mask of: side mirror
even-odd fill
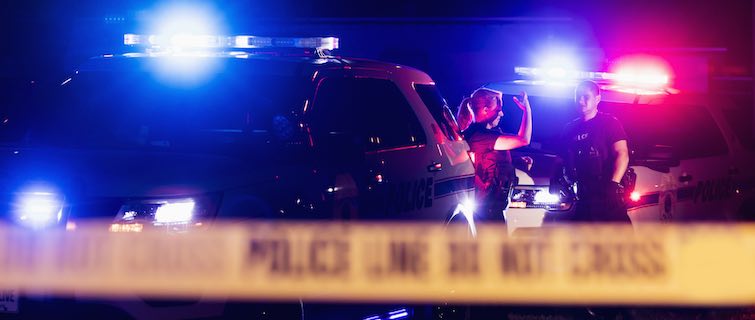
[[[630,152],[630,165],[639,166],[644,166],[656,171],[667,173],[670,172],[670,168],[679,165],[680,161],[673,147],[665,145],[654,145],[644,148],[632,148]]]

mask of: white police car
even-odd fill
[[[576,117],[573,106],[574,87],[577,79],[593,79],[601,85],[602,95],[599,110],[618,117],[627,132],[630,151],[630,168],[636,175],[636,186],[626,194],[629,215],[633,222],[751,220],[754,211],[755,193],[752,187],[755,171],[751,164],[755,157],[753,151],[743,146],[724,113],[726,99],[712,94],[685,92],[668,87],[668,76],[658,74],[636,75],[632,78],[621,74],[599,72],[551,71],[534,68],[517,68],[517,73],[530,77],[524,80],[489,84],[491,88],[513,95],[526,90],[533,105],[537,107],[533,140],[540,143],[543,150],[558,150],[558,137],[565,123]],[[533,155],[534,162],[529,169],[519,170],[520,174],[529,173],[531,180],[520,183],[514,192],[507,216],[511,228],[540,226],[544,220],[568,220],[575,202],[562,194],[552,194],[548,192],[555,156],[539,150],[520,151],[518,155]]]
[[[389,63],[333,56],[328,52],[338,46],[337,38],[186,37],[172,40],[193,45],[201,49],[165,45],[159,36],[128,35],[125,44],[148,47],[144,52],[97,56],[83,65],[53,93],[34,108],[7,110],[6,118],[14,119],[2,128],[7,142],[2,164],[7,177],[11,221],[35,227],[94,216],[117,216],[116,223],[148,225],[190,225],[218,218],[284,218],[423,219],[447,221],[460,204],[473,197],[473,169],[450,112],[431,78],[416,69]],[[32,211],[25,204],[45,203],[50,210]]]
[[[153,227],[176,231],[206,227],[216,219],[417,219],[442,222],[458,219],[470,223],[475,175],[464,142],[460,139],[455,121],[432,79],[421,71],[396,64],[335,56],[330,51],[339,47],[337,38],[273,38],[250,36],[126,35],[123,43],[140,49],[135,52],[102,55],[89,60],[38,102],[5,108],[0,133],[3,139],[1,159],[5,220],[37,229],[60,225],[73,228],[78,220],[94,218],[115,219],[109,229],[114,232],[136,232]],[[189,306],[161,305],[131,301],[124,309],[139,318],[154,311],[175,316],[210,316],[205,305],[192,314]]]

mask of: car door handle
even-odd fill
[[[680,182],[688,182],[692,181],[693,177],[690,175],[684,174],[686,175],[683,175],[678,178]]]
[[[433,161],[427,168],[428,172],[437,172],[442,170],[442,163],[438,163],[440,162]]]

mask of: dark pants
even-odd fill
[[[608,187],[610,181],[592,181],[578,184],[579,199],[576,204],[576,210],[574,220],[580,222],[602,222],[625,223],[631,223],[627,210],[623,195],[615,192]]]
[[[475,217],[477,221],[494,222],[505,222],[504,210],[505,210],[508,204],[508,194],[498,194],[487,198],[484,200],[478,201],[479,205],[475,213]]]
[[[498,175],[488,183],[479,183],[479,178],[476,190],[476,197],[478,208],[475,214],[476,220],[491,222],[505,222],[504,210],[507,208],[515,182],[515,175],[504,172]]]

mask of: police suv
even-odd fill
[[[519,150],[516,154],[534,159],[528,167],[520,167],[519,173],[528,176],[527,181],[520,181],[513,194],[507,218],[512,228],[540,226],[543,221],[571,219],[575,201],[572,186],[557,184],[559,136],[565,124],[578,116],[574,110],[574,87],[579,79],[591,79],[600,84],[602,93],[599,111],[613,115],[621,122],[627,132],[630,151],[630,176],[637,180],[629,184],[625,193],[629,216],[635,222],[698,221],[718,221],[751,220],[755,205],[755,194],[752,186],[755,170],[752,166],[755,155],[751,148],[746,148],[731,125],[732,116],[726,114],[727,102],[721,97],[710,94],[679,91],[668,86],[668,76],[655,74],[631,77],[620,74],[603,72],[554,71],[519,67],[515,70],[525,79],[487,85],[510,95],[517,94],[523,90],[527,91],[533,106],[535,123],[533,141],[540,148]]]
[[[37,229],[58,226],[74,229],[78,220],[101,217],[113,220],[110,232],[138,232],[148,227],[179,231],[206,227],[216,219],[416,219],[443,222],[459,219],[473,227],[471,215],[474,186],[474,170],[452,115],[431,77],[420,71],[403,65],[331,55],[338,46],[338,38],[274,38],[250,36],[173,36],[126,34],[124,44],[139,49],[129,53],[100,55],[89,60],[35,104],[26,102],[4,107],[0,126],[3,218],[9,222]],[[198,318],[209,309],[160,308],[148,303],[128,303],[130,316],[143,317],[155,310],[178,317],[188,314]]]

